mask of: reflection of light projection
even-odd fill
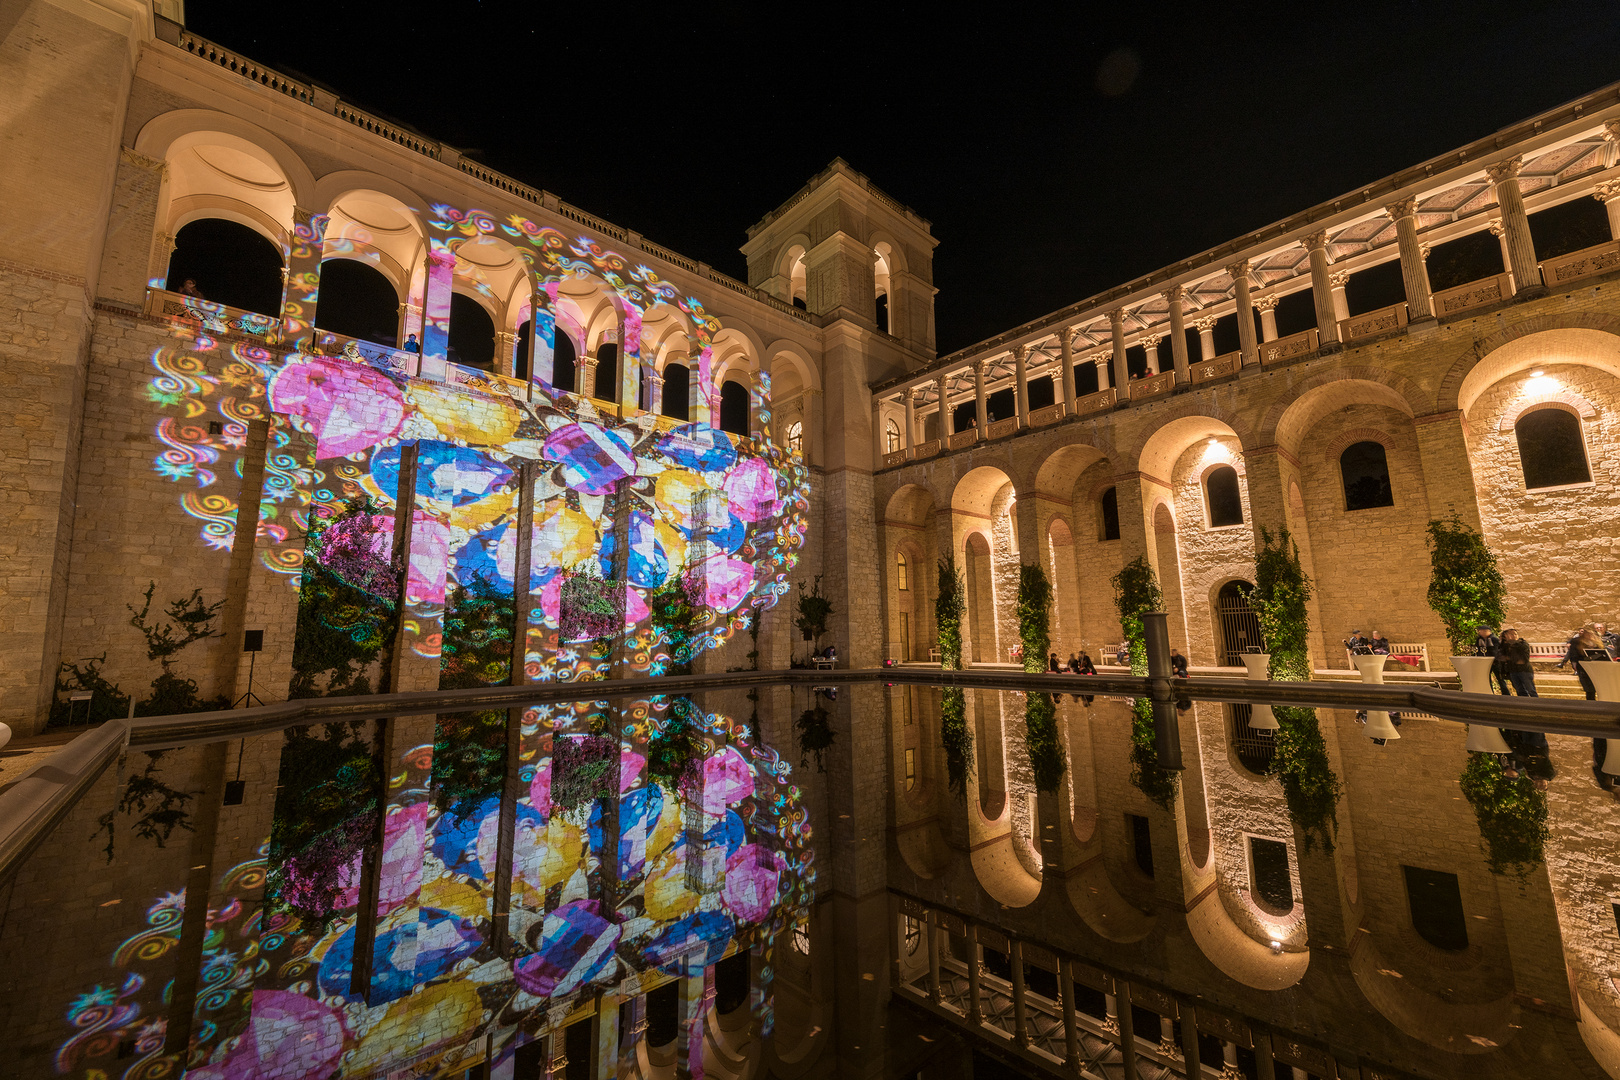
[[[787,766],[774,751],[751,741],[747,725],[717,715],[687,714],[706,750],[700,765],[678,786],[649,780],[646,752],[670,706],[658,700],[631,703],[611,713],[621,723],[615,802],[600,798],[566,811],[553,803],[556,740],[581,739],[584,706],[549,706],[528,710],[522,729],[523,757],[512,878],[514,960],[501,959],[490,946],[500,800],[491,798],[461,814],[432,805],[423,747],[408,751],[390,785],[391,812],[384,831],[370,1003],[351,993],[358,888],[351,884],[340,915],[322,928],[283,914],[260,914],[263,858],[229,869],[217,884],[222,906],[210,911],[200,964],[191,1049],[184,1062],[163,1054],[169,980],[182,932],[184,893],[171,893],[150,904],[147,928],[114,951],[110,979],[72,1000],[65,1019],[73,1034],[57,1048],[57,1072],[135,1078],[176,1075],[182,1063],[190,1080],[379,1076],[406,1062],[417,1076],[450,1075],[483,1059],[487,1045],[502,1062],[551,1019],[567,1014],[572,996],[606,990],[631,998],[659,979],[719,961],[731,947],[767,947],[788,933],[814,894],[809,829]],[[769,1031],[771,995],[767,964],[752,999],[756,1015]],[[702,1011],[692,1021],[701,1043]]]
[[[416,627],[407,644],[419,655],[435,656],[446,589],[477,577],[510,591],[518,531],[515,473],[527,461],[539,468],[534,503],[528,678],[566,678],[607,664],[558,641],[560,575],[594,559],[623,595],[625,661],[630,672],[656,670],[665,664],[644,601],[675,570],[689,566],[703,609],[693,649],[713,648],[746,623],[750,608],[776,603],[806,531],[807,473],[800,458],[771,443],[767,379],[752,395],[760,438],[732,436],[713,428],[712,337],[719,327],[698,301],[614,252],[516,217],[498,225],[488,213],[437,206],[421,370],[435,378],[411,378],[391,354],[362,350],[335,357],[298,350],[279,356],[257,342],[224,344],[183,324],[176,334],[187,344],[157,350],[149,396],[159,408],[157,472],[187,489],[180,501],[210,547],[228,551],[235,541],[237,510],[220,470],[242,471],[249,422],[269,417],[271,423],[258,525],[258,558],[297,584],[310,513],[363,495],[392,512],[402,447],[414,443],[419,452],[406,621]],[[685,318],[696,366],[692,422],[680,427],[645,413],[620,418],[548,385],[558,284],[574,276],[604,283],[616,308],[624,400],[634,401],[641,372],[641,318],[653,305]],[[487,237],[512,245],[537,281],[535,381],[528,385],[444,364],[440,341],[446,333],[454,249]],[[304,345],[297,333],[318,293],[318,230],[301,224],[289,296],[288,340]],[[294,428],[315,442],[313,456],[301,455]]]

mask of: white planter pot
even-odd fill
[[[1493,692],[1490,683],[1490,674],[1495,662],[1492,657],[1472,656],[1451,656],[1450,662],[1459,675],[1462,691],[1466,693],[1489,694]],[[1499,729],[1483,725],[1469,724],[1466,745],[1467,751],[1505,754],[1511,751]]]
[[[1361,675],[1363,682],[1369,684],[1383,684],[1385,666],[1388,656],[1375,654],[1358,654],[1351,658]],[[1398,729],[1394,726],[1392,714],[1386,712],[1369,710],[1365,733],[1371,738],[1388,740],[1401,738]]]
[[[1361,675],[1363,682],[1370,684],[1382,684],[1384,680],[1384,674],[1385,664],[1388,659],[1388,655],[1356,655],[1351,658]]]
[[[1365,725],[1365,732],[1369,738],[1389,740],[1398,739],[1402,737],[1394,724],[1390,713],[1383,711],[1369,711],[1367,721]]]
[[[1252,705],[1249,727],[1256,730],[1279,730],[1280,726],[1270,705],[1257,703]],[[1241,658],[1247,671],[1247,677],[1254,681],[1268,681],[1269,662],[1270,654],[1242,654]]]
[[[1597,700],[1608,701],[1620,701],[1620,662],[1595,662],[1577,661],[1595,687]],[[1601,770],[1606,774],[1620,776],[1620,739],[1608,739],[1605,760]]]

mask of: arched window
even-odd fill
[[[1423,939],[1438,948],[1453,951],[1465,950],[1469,943],[1464,909],[1461,898],[1458,877],[1452,873],[1402,865],[1408,896],[1409,910],[1413,928]]]
[[[532,351],[531,347],[533,324],[532,319],[523,322],[518,331],[515,342],[512,369],[517,379],[527,381],[530,377],[530,362]]]
[[[745,436],[749,435],[749,397],[747,388],[743,384],[728,379],[721,388],[720,429],[730,433]]]
[[[559,326],[554,334],[552,386],[560,390],[572,393],[576,391],[576,349],[572,339]]]
[[[1104,491],[1100,499],[1101,509],[1101,539],[1105,541],[1120,540],[1120,524],[1116,488],[1110,487]]]
[[[1262,911],[1275,916],[1287,915],[1294,907],[1294,900],[1287,845],[1283,842],[1255,837],[1250,837],[1251,896]]]
[[[906,952],[908,956],[916,954],[922,942],[922,925],[919,919],[910,915],[904,916],[903,937]]]
[[[1345,498],[1345,510],[1350,511],[1392,506],[1393,501],[1385,448],[1377,441],[1362,441],[1354,444],[1344,450],[1340,457],[1340,466]]]
[[[461,365],[487,371],[493,371],[495,348],[495,327],[490,315],[477,301],[460,293],[453,293],[451,299],[451,311],[448,338],[448,360]]]
[[[887,453],[896,453],[902,449],[900,428],[894,419],[888,419],[885,428]]]
[[[890,333],[889,306],[889,296],[881,291],[875,298],[876,319],[877,329],[885,333]]]
[[[1211,471],[1206,478],[1205,483],[1209,524],[1211,528],[1239,525],[1243,523],[1242,507],[1238,476],[1234,468],[1230,466],[1219,466]]]
[[[898,590],[905,591],[909,590],[908,562],[904,552],[899,552],[896,558],[896,571]]]
[[[690,420],[690,375],[689,368],[682,364],[670,363],[664,369],[662,408],[663,415],[686,422]]]
[[[186,282],[193,282],[193,291],[200,299],[268,315],[280,315],[282,292],[282,258],[277,246],[251,228],[229,220],[208,218],[187,223],[176,235],[165,286],[170,292],[186,292]]]
[[[345,336],[391,347],[398,345],[399,301],[393,284],[378,270],[366,263],[350,259],[326,259],[321,264],[315,326]]]
[[[793,421],[788,430],[787,446],[790,452],[803,457],[803,421]]]
[[[1535,409],[1521,416],[1515,425],[1515,429],[1526,488],[1530,490],[1590,482],[1591,478],[1579,417],[1556,406]]]
[[[811,951],[811,943],[810,939],[807,914],[801,914],[794,924],[791,938],[793,950],[802,955],[808,957]]]
[[[594,385],[591,389],[592,396],[600,400],[614,402],[618,401],[618,365],[619,351],[617,343],[605,342],[598,345]]]

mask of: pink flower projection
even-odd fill
[[[768,462],[760,458],[746,458],[731,469],[725,480],[724,489],[732,513],[744,522],[755,522],[773,518],[781,512],[781,502],[776,483],[776,476]]]
[[[732,558],[723,553],[718,553],[700,562],[694,577],[703,585],[703,602],[717,612],[731,612],[746,600],[753,590],[755,571],[753,564]]]
[[[745,922],[759,922],[768,917],[777,899],[783,867],[781,856],[758,844],[743,844],[728,858],[723,893],[724,904],[736,918]]]
[[[187,1070],[188,1080],[260,1080],[271,1076],[278,1080],[321,1080],[332,1075],[344,1052],[346,1035],[342,1013],[306,995],[262,988],[253,994],[251,1014],[246,1031],[224,1061]]]
[[[754,793],[754,776],[749,763],[735,747],[728,746],[705,760],[703,766],[703,804],[705,814],[713,816],[723,815],[727,807],[742,801]]]
[[[317,438],[320,458],[340,457],[371,448],[398,432],[405,415],[405,404],[397,385],[383,373],[365,365],[332,359],[311,359],[286,366],[275,378],[269,393],[272,410],[299,418]]]
[[[414,511],[409,570],[407,577],[407,600],[411,603],[443,603],[446,593],[446,580],[451,534],[449,527],[441,520],[423,511]]]

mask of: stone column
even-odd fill
[[[1076,396],[1076,382],[1073,368],[1072,339],[1072,327],[1064,327],[1059,330],[1060,358],[1062,369],[1062,384],[1066,415],[1073,415]]]
[[[948,376],[942,375],[936,379],[936,390],[938,399],[939,425],[939,438],[942,443],[952,434],[951,421],[951,413],[949,405],[947,388]]]
[[[430,242],[424,304],[425,319],[421,344],[420,371],[423,377],[443,381],[447,373],[448,337],[451,314],[451,300],[456,259],[455,249],[447,242],[436,238]]]
[[[1339,343],[1338,318],[1333,290],[1330,280],[1329,262],[1326,250],[1327,234],[1325,230],[1307,236],[1304,241],[1310,260],[1313,298],[1321,346]]]
[[[1258,363],[1258,357],[1250,285],[1250,263],[1246,260],[1225,267],[1234,283],[1242,365],[1246,366]]]
[[[1153,375],[1161,374],[1157,350],[1157,345],[1163,340],[1163,335],[1147,335],[1139,340],[1144,349],[1148,369]]]
[[[976,421],[980,440],[984,438],[988,422],[987,407],[987,396],[985,378],[986,361],[980,359],[973,362],[972,367],[975,378]]]
[[[1610,180],[1599,183],[1592,196],[1605,206],[1613,239],[1620,240],[1620,180]]]
[[[1168,304],[1173,362],[1177,384],[1184,385],[1190,382],[1189,361],[1185,333],[1185,322],[1182,307],[1183,288],[1178,284],[1163,294]]]
[[[1346,284],[1351,275],[1349,271],[1338,271],[1331,274],[1329,280],[1334,313],[1336,320],[1342,321],[1350,317],[1345,289]]]
[[[1506,245],[1516,293],[1539,288],[1541,284],[1536,255],[1517,177],[1522,167],[1522,159],[1516,157],[1487,168],[1487,173],[1494,187],[1506,232]]]
[[[977,937],[977,926],[970,923],[967,928],[968,975],[969,987],[969,1019],[972,1028],[977,1031],[983,1021],[981,997],[980,972],[982,964],[981,953]]]
[[[1238,1064],[1236,1054],[1236,1044],[1222,1039],[1223,1064],[1220,1073],[1221,1080],[1244,1080],[1244,1074]]]
[[[1028,1016],[1024,971],[1022,942],[1014,938],[1009,944],[1014,1012],[1014,1037],[1018,1047],[1027,1049],[1029,1045]]]
[[[508,331],[498,331],[495,336],[496,344],[495,368],[499,374],[509,377],[515,377],[515,355],[516,335]]]
[[[1109,374],[1111,362],[1114,355],[1113,350],[1103,350],[1092,359],[1097,372],[1097,378],[1099,391],[1107,389],[1110,383]]]
[[[1500,218],[1490,220],[1487,224],[1488,231],[1498,239],[1501,257],[1504,270],[1510,277],[1510,293],[1516,286],[1512,272],[1512,261],[1508,245],[1505,226]]]
[[[874,396],[872,400],[872,428],[874,447],[874,454],[873,461],[875,467],[881,467],[887,452],[886,437],[881,398]]]
[[[284,348],[300,352],[308,352],[314,342],[321,264],[324,251],[324,234],[328,221],[327,214],[312,212],[300,207],[294,207],[294,228],[288,256],[281,315],[281,341]]]
[[[1275,309],[1279,301],[1278,297],[1273,295],[1259,298],[1254,302],[1261,314],[1261,324],[1262,342],[1268,342],[1276,340],[1278,336],[1275,314]]]
[[[663,395],[664,377],[658,371],[649,371],[647,375],[647,410],[655,416],[661,416],[663,412]]]
[[[1123,309],[1116,308],[1108,312],[1113,344],[1113,368],[1115,376],[1115,384],[1122,398],[1126,395],[1129,381],[1123,325]]]
[[[930,1001],[937,1005],[941,1002],[941,984],[939,936],[941,932],[936,912],[929,911],[923,928],[926,936],[928,967],[928,989]]]
[[[1062,998],[1063,1018],[1065,1037],[1065,1064],[1072,1070],[1077,1072],[1081,1063],[1080,1052],[1079,1029],[1074,998],[1073,961],[1066,957],[1059,957],[1059,976],[1060,993]]]
[[[1215,317],[1209,316],[1196,321],[1195,326],[1199,331],[1200,362],[1207,361],[1216,356],[1213,335],[1213,329],[1218,321]]]
[[[918,441],[916,409],[920,392],[917,388],[910,388],[905,393],[905,436],[904,445],[908,451],[915,447]]]
[[[1408,307],[1409,321],[1433,318],[1431,291],[1417,233],[1417,225],[1415,216],[1416,196],[1409,196],[1385,207],[1385,213],[1395,225],[1402,273]]]
[[[1029,404],[1027,374],[1027,350],[1023,345],[1013,349],[1016,373],[1016,413],[1019,428],[1029,427]]]
[[[612,992],[598,994],[596,1012],[590,1020],[592,1037],[591,1060],[591,1075],[594,1080],[615,1080],[618,1075],[620,1039],[620,1001]]]

